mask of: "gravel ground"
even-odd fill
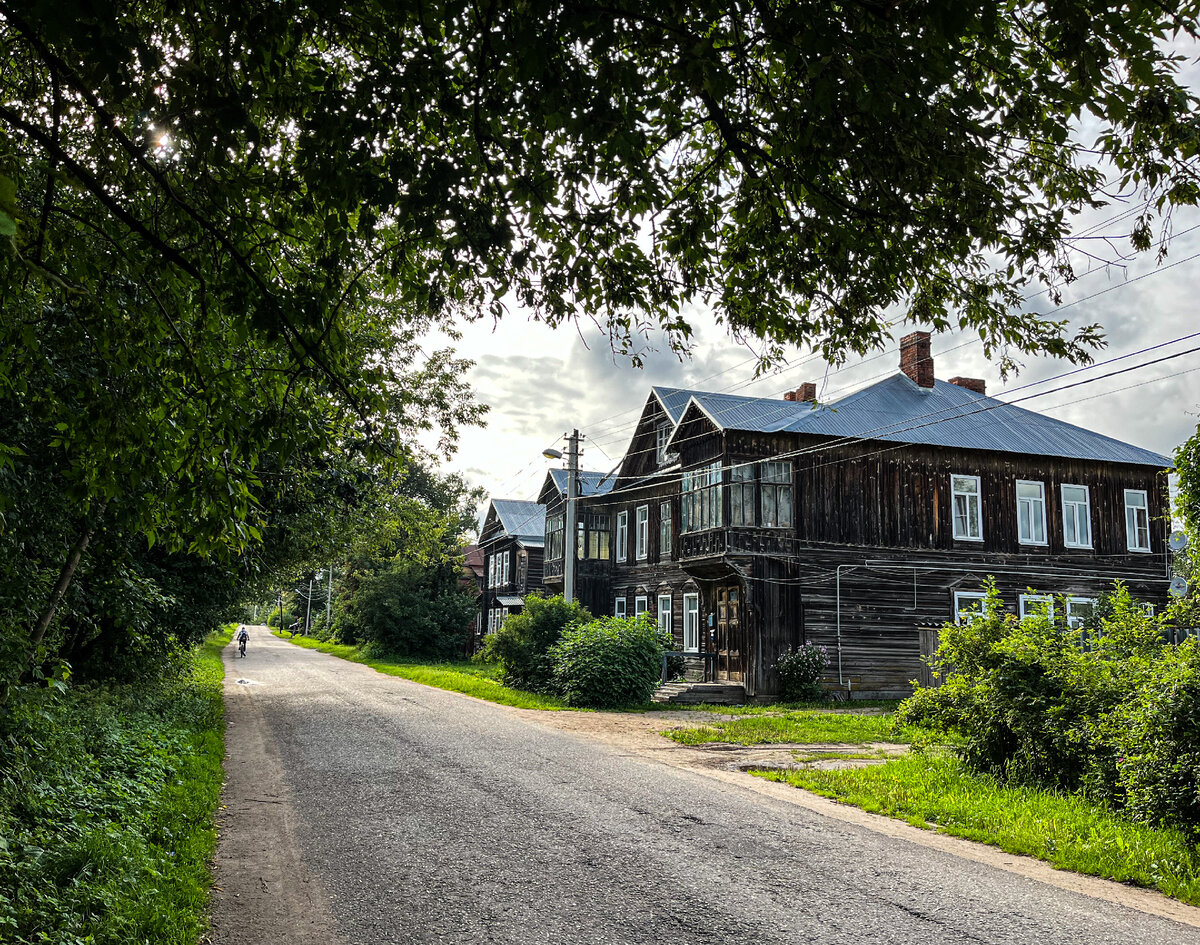
[[[518,943],[958,943],[1190,943],[1200,940],[1200,912],[1151,893],[1054,871],[1037,863],[879,818],[743,774],[728,753],[681,748],[654,734],[663,719],[590,713],[538,713],[501,707],[401,680],[275,639],[256,630],[244,661],[227,649],[228,773],[211,941],[217,945],[307,945],[311,943],[509,942]]]

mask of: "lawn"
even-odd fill
[[[904,743],[909,740],[906,731],[896,729],[891,713],[860,714],[851,712],[808,709],[780,712],[777,706],[773,714],[756,713],[733,716],[728,720],[693,728],[679,728],[664,730],[661,734],[681,744],[727,743],[748,746],[774,744],[831,744]]]
[[[1132,823],[1107,809],[1078,797],[1040,790],[1002,786],[989,777],[973,775],[948,751],[931,751],[911,754],[876,766],[838,770],[761,771],[756,774],[919,826],[999,847],[1007,852],[1035,857],[1060,868],[1151,888],[1188,903],[1200,906],[1200,849],[1181,832]]]
[[[522,708],[549,710],[568,710],[566,703],[554,697],[530,693],[505,687],[495,677],[496,665],[462,660],[432,664],[393,658],[364,655],[359,647],[319,641],[311,637],[290,637],[281,631],[272,631],[275,635],[298,646],[331,654],[346,660],[366,665],[381,673],[403,678],[429,686],[461,693],[494,703]]]

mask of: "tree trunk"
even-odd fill
[[[36,653],[72,580],[78,565],[104,511],[105,503],[100,506],[72,547],[62,568],[58,579],[49,597],[45,608],[38,620],[30,636],[30,649],[31,659],[36,660]]]

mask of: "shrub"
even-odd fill
[[[790,702],[817,701],[822,695],[821,680],[829,663],[827,648],[809,642],[796,649],[790,648],[778,658],[776,667],[780,680],[780,693],[782,700]]]
[[[959,753],[968,766],[1008,781],[1082,793],[1126,809],[1138,821],[1183,827],[1200,836],[1200,657],[1195,640],[1178,647],[1163,645],[1163,627],[1179,616],[1175,609],[1159,620],[1149,614],[1119,585],[1097,605],[1092,619],[1075,629],[1049,612],[1020,620],[1004,611],[994,587],[990,587],[981,614],[968,622],[944,627],[934,670],[944,676],[942,687],[920,689],[899,708],[898,721],[957,736]]]
[[[561,594],[550,598],[528,597],[521,613],[508,616],[500,629],[486,638],[483,659],[500,663],[500,679],[507,687],[548,694],[553,688],[554,666],[550,651],[568,628],[591,620],[591,614],[577,600],[568,605]]]
[[[1200,648],[1194,638],[1178,647],[1165,647],[1161,657],[1153,662],[1135,696],[1127,701],[1113,717],[1110,729],[1115,756],[1116,780],[1128,811],[1135,819],[1159,825],[1176,825],[1189,831],[1194,837],[1200,834]]]
[[[577,707],[610,708],[647,702],[659,682],[664,644],[663,637],[647,615],[635,618],[606,617],[566,630],[561,640],[551,651],[554,668],[553,686],[569,705]]]

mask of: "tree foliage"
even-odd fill
[[[499,629],[486,637],[483,659],[500,663],[500,677],[506,686],[537,693],[553,693],[554,662],[551,651],[566,630],[592,620],[591,613],[577,600],[567,603],[561,594],[546,598],[532,596],[526,597],[523,612],[507,616]]]

